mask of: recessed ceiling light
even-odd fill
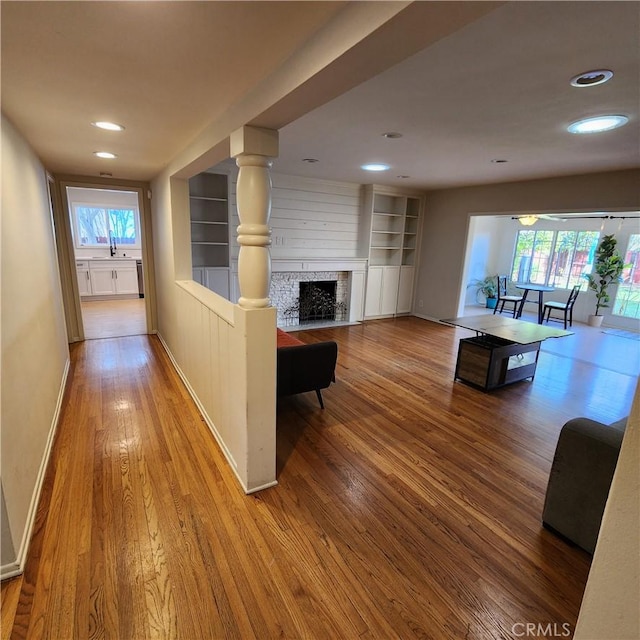
[[[319,162],[319,160],[314,158],[303,158],[302,161],[308,163],[315,163]]]
[[[390,165],[379,163],[368,163],[370,164],[365,164],[360,167],[366,171],[370,171],[377,172],[386,171],[390,169]]]
[[[94,126],[105,130],[114,131],[122,131],[126,128],[123,126],[112,122],[106,121],[97,121],[90,123]]]
[[[595,70],[584,72],[572,78],[570,84],[575,87],[586,87],[593,86],[605,83],[612,78],[614,74],[611,70],[602,69],[598,70]]]
[[[628,117],[621,115],[605,115],[603,116],[592,117],[576,121],[570,124],[567,129],[571,133],[578,134],[582,134],[607,131],[623,126],[628,122]]]
[[[492,158],[491,163],[506,163],[509,161],[505,159],[493,159]]]
[[[380,135],[388,139],[397,139],[403,137],[403,134],[396,132],[386,132]]]
[[[117,158],[117,155],[110,152],[102,151],[97,151],[93,153],[98,157],[105,159],[113,159]]]

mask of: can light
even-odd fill
[[[98,121],[90,123],[94,126],[101,129],[112,131],[122,131],[126,128],[119,124],[108,121]]]
[[[368,164],[361,165],[362,169],[367,171],[380,172],[389,170],[390,166],[386,164],[378,163],[370,163]]]
[[[610,130],[618,128],[624,125],[628,122],[629,118],[623,115],[606,115],[602,116],[592,117],[576,121],[570,124],[567,129],[570,133],[579,134],[596,133]]]
[[[117,155],[113,153],[105,151],[97,151],[93,153],[95,154],[94,155],[100,158],[107,159],[113,159],[117,158]]]

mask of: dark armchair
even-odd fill
[[[321,390],[328,388],[331,382],[335,382],[335,370],[337,359],[337,345],[334,341],[306,344],[285,334],[286,338],[282,338],[280,334],[285,332],[279,331],[279,345],[277,351],[277,393],[278,397],[314,391],[323,410],[324,406]]]

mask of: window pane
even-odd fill
[[[622,282],[618,287],[612,313],[616,315],[633,318],[640,319],[640,234],[631,234],[625,258],[626,269],[625,267],[622,277]]]
[[[511,280],[519,282],[528,282],[531,264],[531,259],[532,251],[535,235],[535,231],[531,230],[519,230],[517,237],[513,264],[511,274]]]
[[[584,276],[592,272],[593,260],[600,234],[594,231],[583,231],[519,230],[517,238],[511,274],[511,280],[547,285],[559,288],[571,289],[574,285],[580,285],[582,290],[587,290],[588,284]]]
[[[118,247],[125,246],[141,246],[137,224],[138,217],[136,208],[116,208],[80,205],[74,205],[74,210],[76,221],[76,243],[78,247],[104,247],[109,245],[110,238],[114,239]]]
[[[587,291],[588,283],[584,276],[592,272],[593,260],[599,237],[599,232],[558,231],[553,256],[549,284],[557,288],[569,289],[576,285],[580,285],[582,291]]]
[[[110,228],[113,238],[118,246],[127,244],[132,245],[137,244],[136,239],[135,212],[131,209],[108,209]]]
[[[75,208],[76,212],[78,232],[78,245],[96,246],[107,245],[109,236],[107,226],[107,221],[106,212],[103,208],[79,206]]]
[[[576,285],[580,285],[582,291],[587,291],[588,287],[588,282],[585,276],[589,274],[593,271],[593,262],[599,239],[599,232],[593,231],[578,232],[575,250],[571,266],[567,288],[571,288]]]
[[[551,270],[549,280],[549,285],[559,288],[568,288],[568,282],[573,259],[577,235],[577,231],[558,231],[552,258]]]
[[[546,284],[551,254],[551,250],[554,232],[550,231],[536,231],[532,251],[530,277],[529,280],[531,283],[542,284]]]

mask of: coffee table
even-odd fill
[[[536,369],[540,345],[543,340],[571,335],[572,332],[540,325],[512,318],[492,315],[477,315],[440,320],[441,322],[475,331],[477,336],[460,340],[455,373],[454,378],[487,391],[529,378],[533,380]]]

